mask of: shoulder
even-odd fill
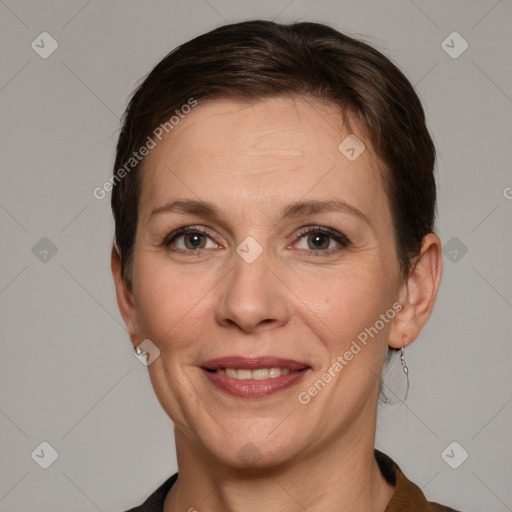
[[[385,511],[386,512],[460,512],[452,508],[433,502],[429,502],[420,488],[405,476],[398,465],[387,455],[375,449],[375,458],[384,477],[387,481],[395,486],[395,491]]]
[[[164,482],[139,506],[130,509],[124,512],[163,512],[163,505],[167,494],[177,479],[179,473],[175,473]]]

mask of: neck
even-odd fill
[[[371,429],[367,417],[365,422],[335,439],[326,439],[323,443],[285,463],[275,467],[240,469],[225,465],[207,454],[179,430],[175,429],[179,474],[178,479],[167,496],[164,505],[164,512],[204,510],[234,512],[251,510],[251,512],[286,511],[294,509],[312,512],[331,510],[342,512],[384,512],[395,489],[382,476],[374,456],[375,417]]]

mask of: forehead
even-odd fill
[[[237,201],[239,209],[244,205],[257,208],[264,201],[282,204],[308,196],[350,201],[362,211],[386,207],[378,161],[374,154],[362,128],[354,119],[350,120],[350,130],[345,126],[341,108],[333,104],[302,97],[274,97],[251,102],[224,98],[202,101],[174,127],[148,155],[144,163],[142,192],[139,205],[141,215],[176,197],[188,197],[216,202],[226,206]],[[347,138],[355,136],[367,146],[357,159],[351,161],[339,147]]]
[[[343,136],[351,133],[345,128],[340,106],[304,97],[279,96],[252,101],[245,101],[226,98],[205,99],[173,129],[156,150],[149,155],[148,160],[153,160],[172,149],[174,159],[178,159],[186,154],[187,158],[201,158],[208,156],[217,161],[217,157],[231,155],[236,159],[241,153],[245,159],[254,155],[258,158],[245,161],[248,165],[256,164],[256,169],[264,170],[265,164],[276,167],[275,158],[281,156],[288,159],[288,164],[294,158],[313,155],[317,158],[326,151],[327,145],[337,147]],[[360,127],[356,127],[357,133],[361,139],[365,138]]]

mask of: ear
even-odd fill
[[[421,252],[414,263],[409,275],[400,288],[399,301],[402,307],[393,320],[389,340],[389,346],[398,349],[411,343],[416,339],[430,316],[436,299],[442,276],[442,246],[439,238],[435,233],[430,233],[422,239]]]
[[[111,261],[111,267],[115,285],[117,301],[120,312],[125,323],[131,340],[134,347],[138,345],[141,339],[139,327],[136,318],[136,311],[133,298],[132,288],[131,284],[123,280],[121,273],[122,266],[120,252],[116,244],[112,246]]]

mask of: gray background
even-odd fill
[[[392,58],[418,88],[438,150],[439,214],[438,232],[446,248],[444,277],[434,314],[418,340],[406,352],[411,380],[411,393],[405,404],[381,408],[376,446],[391,455],[431,499],[468,511],[512,511],[512,424],[511,347],[512,308],[511,249],[512,176],[510,171],[512,103],[511,0],[453,1],[245,1],[225,0],[161,1],[68,1],[0,0],[0,73],[1,155],[0,222],[2,238],[0,261],[1,343],[0,376],[0,511],[120,511],[140,502],[176,469],[172,426],[153,394],[146,368],[135,358],[117,307],[108,263],[113,230],[108,197],[101,202],[91,195],[110,175],[120,118],[132,88],[168,51],[188,39],[223,23],[259,17],[285,21],[306,20],[327,22],[353,36],[361,36]],[[440,455],[454,440],[470,454],[466,462],[453,470]],[[30,455],[45,440],[59,453],[49,469],[42,469]],[[463,54],[453,59],[440,44],[455,30],[470,44]],[[44,60],[30,46],[46,30],[58,43],[58,49]],[[462,448],[449,452],[453,462],[461,459]],[[458,51],[461,40],[447,43]]]

